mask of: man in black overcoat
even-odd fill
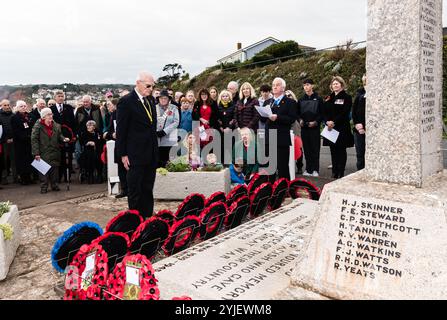
[[[155,100],[151,95],[155,82],[153,76],[145,72],[141,72],[137,78],[135,89],[127,95],[121,98],[118,104],[117,109],[116,148],[124,166],[127,171],[128,197],[129,210],[138,210],[144,218],[150,218],[153,214],[154,201],[153,196],[153,189],[155,181],[158,158],[158,144],[156,132],[157,126],[157,117],[155,105]]]
[[[65,93],[61,90],[57,90],[54,95],[54,100],[56,101],[56,105],[52,106],[51,108],[53,115],[53,120],[62,126],[66,126],[71,129],[74,135],[77,131],[77,127],[74,114],[75,112],[74,108],[71,105],[64,103],[65,99]],[[71,143],[66,143],[61,149],[61,165],[59,169],[59,183],[61,180],[63,176],[66,183],[73,172],[73,166],[72,166],[74,147],[74,141]],[[69,177],[67,177],[67,167],[69,170]]]

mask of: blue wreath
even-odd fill
[[[53,267],[59,272],[64,273],[65,270],[60,267],[57,262],[56,256],[60,249],[66,242],[68,240],[79,231],[83,228],[88,227],[88,228],[92,228],[98,230],[101,235],[103,234],[103,230],[102,229],[98,224],[91,222],[82,222],[73,226],[64,232],[62,236],[58,238],[51,252],[51,258]]]

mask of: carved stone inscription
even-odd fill
[[[436,94],[437,82],[442,80],[440,79],[436,79],[437,57],[437,45],[436,29],[438,25],[439,14],[436,9],[434,0],[421,0],[421,56],[421,95],[422,129],[422,133],[425,134],[432,132],[435,128],[436,118],[436,110],[439,110],[439,99],[436,98]]]
[[[160,286],[160,291],[163,292],[163,285],[167,286],[165,291],[182,294],[187,294],[192,297],[224,300],[257,299],[266,299],[276,292],[286,288],[290,280],[291,271],[296,264],[306,239],[310,236],[312,216],[300,212],[313,212],[317,203],[298,211],[298,205],[291,205],[250,222],[182,252],[171,258],[166,259],[154,265]],[[168,281],[176,284],[174,289],[167,284]]]
[[[406,258],[402,246],[401,239],[405,239],[409,236],[415,239],[421,234],[422,230],[414,226],[408,225],[404,208],[384,203],[378,203],[346,198],[341,199],[339,214],[338,236],[333,266],[335,270],[366,278],[375,279],[381,275],[397,278],[402,278],[405,273],[398,267],[400,260]]]

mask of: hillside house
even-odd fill
[[[238,61],[242,63],[254,57],[258,53],[272,45],[280,43],[281,41],[277,39],[272,37],[268,37],[258,42],[244,48],[242,48],[242,44],[240,43],[237,44],[237,51],[218,60],[217,63],[222,64],[233,63]],[[314,51],[316,48],[306,46],[298,45],[305,52]]]

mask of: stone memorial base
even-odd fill
[[[166,175],[157,174],[154,189],[154,198],[158,200],[182,200],[192,193],[199,193],[208,197],[212,194],[219,191],[225,192],[227,194],[230,192],[231,182],[229,169],[226,169],[219,172],[202,172],[198,171],[169,173]]]
[[[427,180],[422,188],[382,183],[367,182],[363,171],[325,186],[318,210],[316,227],[304,255],[300,260],[292,275],[292,287],[288,288],[291,299],[295,288],[301,287],[335,299],[447,299],[447,171],[433,176]]]
[[[170,299],[175,296],[187,295],[196,300],[262,300],[275,299],[277,295],[289,286],[291,270],[302,253],[306,243],[311,235],[314,215],[318,202],[308,200],[298,199],[291,204],[246,223],[237,228],[222,234],[188,249],[178,254],[154,264],[162,299]],[[305,294],[315,297],[320,297],[310,291]]]
[[[0,224],[8,223],[12,226],[14,231],[13,238],[10,240],[5,240],[4,238],[3,231],[0,230],[0,281],[5,279],[9,271],[9,268],[13,261],[17,250],[20,244],[21,236],[21,230],[19,220],[19,214],[17,206],[13,205],[8,213],[4,214],[0,219]]]

